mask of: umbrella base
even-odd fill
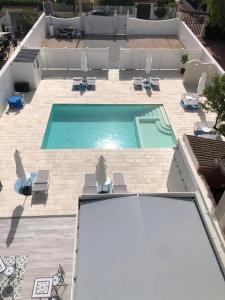
[[[21,193],[26,196],[30,196],[32,193],[32,187],[30,186],[25,186],[21,189]]]

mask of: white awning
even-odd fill
[[[163,300],[224,300],[225,290],[224,280],[215,255],[204,227],[195,203],[192,198],[183,199],[140,196],[133,196],[80,203],[78,254],[76,268],[75,300]]]

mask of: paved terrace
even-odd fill
[[[27,95],[25,108],[18,113],[6,111],[0,119],[0,161],[1,179],[3,186],[1,193],[1,203],[0,216],[10,217],[17,205],[24,205],[23,216],[65,215],[77,213],[77,198],[82,193],[83,175],[87,172],[94,172],[98,157],[102,154],[106,157],[109,177],[115,171],[124,171],[129,192],[167,192],[166,182],[173,154],[173,149],[127,149],[109,150],[93,149],[81,150],[77,149],[69,150],[44,150],[40,148],[51,109],[53,103],[83,103],[150,104],[163,104],[167,113],[175,134],[177,138],[181,138],[184,133],[192,134],[194,122],[200,120],[201,114],[184,112],[179,104],[181,93],[186,91],[179,73],[159,73],[161,80],[161,90],[153,92],[151,96],[144,91],[135,91],[131,79],[135,75],[141,75],[137,72],[125,71],[120,73],[115,69],[108,72],[100,71],[97,75],[96,91],[89,91],[82,95],[77,91],[72,91],[72,77],[79,74],[75,72],[72,74],[66,73],[46,75],[35,92]],[[40,196],[39,198],[25,197],[16,193],[14,187],[17,178],[13,154],[16,148],[21,151],[24,166],[27,171],[34,171],[40,169],[50,169],[50,184],[48,197]],[[210,120],[213,116],[206,116]]]
[[[0,236],[0,252],[2,256],[6,256],[27,255],[27,264],[25,270],[25,275],[22,283],[21,300],[30,300],[32,292],[33,284],[35,278],[48,277],[57,273],[59,264],[61,264],[65,272],[65,280],[68,285],[66,289],[60,288],[59,295],[63,294],[63,299],[65,300],[70,299],[71,286],[73,266],[74,249],[75,227],[75,216],[69,217],[33,218],[13,218],[15,219],[4,218],[0,220],[1,235]],[[23,212],[23,207],[18,204],[14,212],[21,215]]]
[[[105,36],[97,35],[90,35],[85,37],[84,39],[61,40],[53,38],[48,38],[43,41],[42,47],[53,48],[87,48],[85,47],[94,48],[104,48],[109,47],[109,58],[110,68],[118,68],[120,55],[120,48],[139,48],[178,49],[185,48],[179,39],[175,36],[147,36],[143,35],[125,36],[111,36],[103,35]]]

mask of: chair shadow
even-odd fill
[[[16,108],[8,108],[6,112],[6,115],[13,114],[18,115],[16,114],[20,114],[20,113],[23,108],[18,109]]]
[[[11,221],[10,231],[9,232],[6,240],[6,244],[7,248],[13,243],[14,239],[20,219],[23,213],[24,209],[25,208],[21,205],[18,205],[13,211]]]
[[[32,196],[31,202],[31,206],[36,205],[46,205],[48,197],[48,194],[47,193],[43,193],[39,192],[41,193],[34,193]]]

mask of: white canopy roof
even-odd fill
[[[225,290],[224,279],[215,255],[210,243],[194,201],[189,198],[184,200],[170,198],[139,196],[135,196],[85,202],[80,204],[80,216],[78,250],[76,269],[75,300],[163,300],[224,300]]]

